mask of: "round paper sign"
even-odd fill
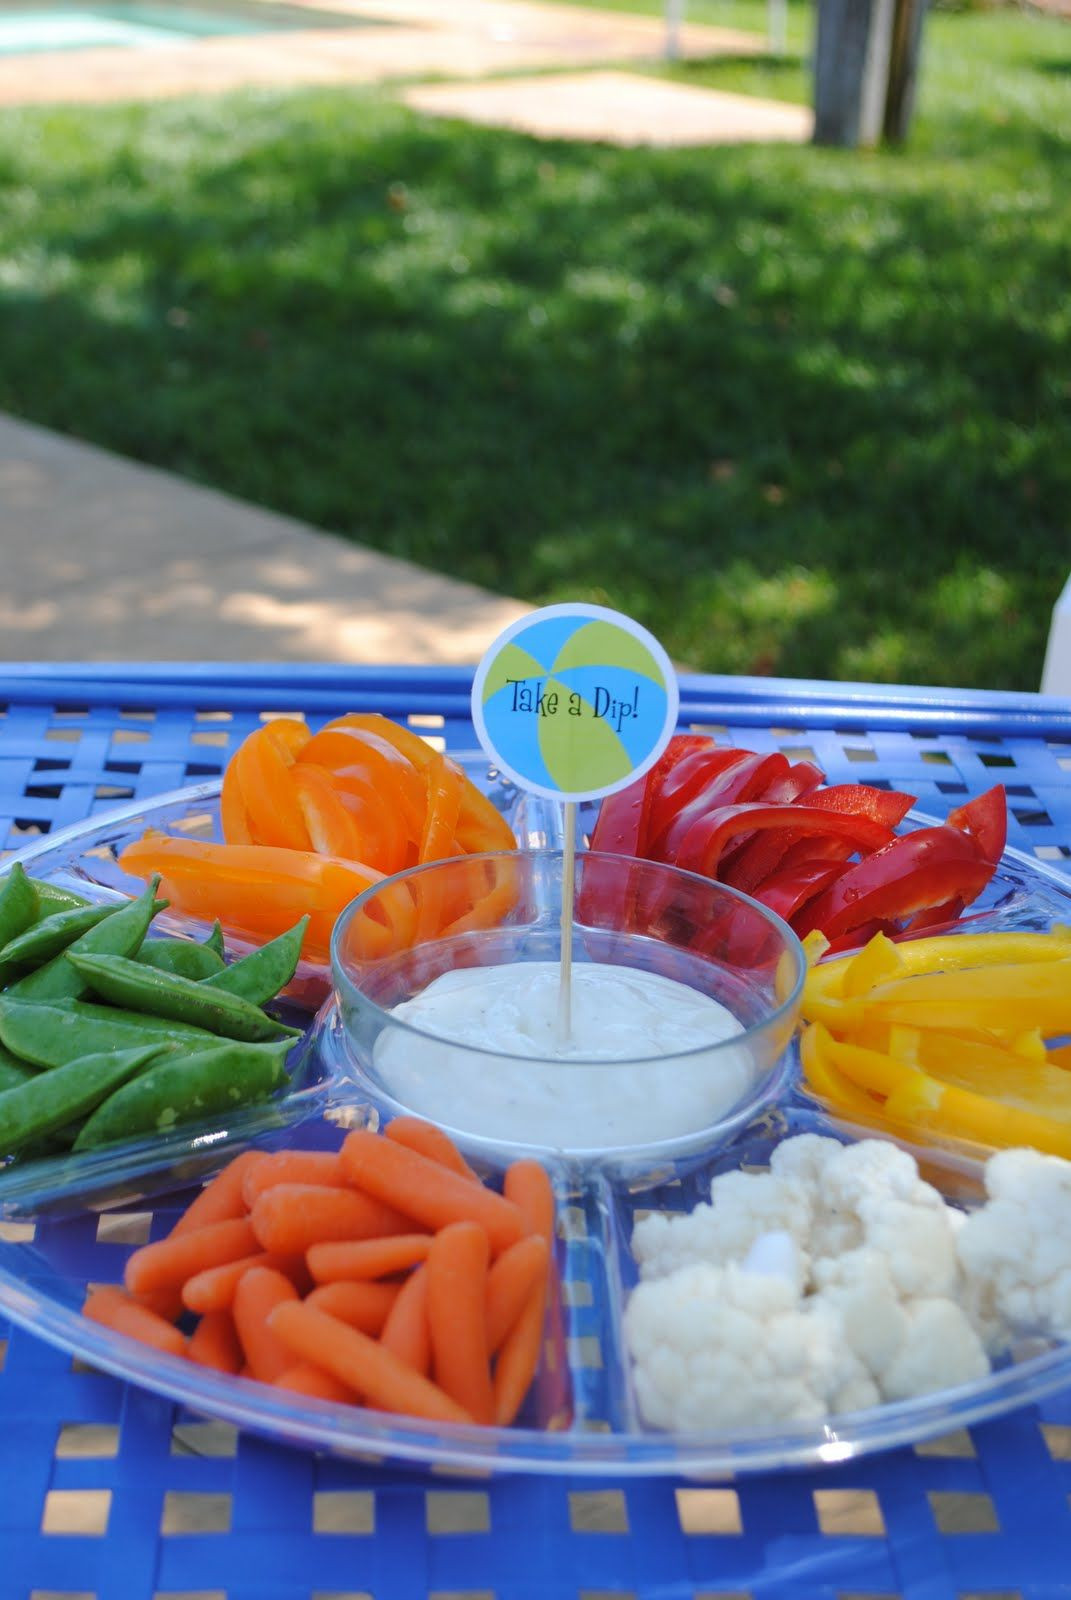
[[[507,628],[486,652],[476,672],[472,694],[472,717],[480,743],[503,773],[527,791],[565,801],[601,798],[620,790],[645,773],[660,756],[676,726],[679,698],[676,676],[664,649],[648,631],[626,616],[604,608],[577,603],[551,606],[530,614]]]

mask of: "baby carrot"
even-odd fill
[[[432,1382],[412,1370],[375,1340],[318,1309],[298,1301],[280,1303],[269,1315],[269,1327],[302,1359],[324,1369],[364,1397],[367,1405],[399,1414],[443,1422],[460,1423],[473,1421],[469,1414]]]
[[[280,1182],[343,1187],[345,1180],[337,1152],[305,1150],[283,1150],[269,1153],[245,1174],[242,1185],[242,1197],[247,1210],[251,1210],[258,1196],[266,1189]]]
[[[181,1357],[186,1351],[186,1339],[179,1329],[133,1298],[117,1285],[102,1285],[91,1291],[82,1309],[86,1317],[165,1353]]]
[[[427,1375],[431,1368],[431,1341],[427,1310],[427,1292],[428,1276],[424,1267],[418,1267],[403,1284],[380,1333],[380,1344],[416,1371]]]
[[[258,1242],[249,1221],[244,1218],[233,1218],[189,1230],[140,1247],[127,1260],[124,1276],[125,1287],[133,1294],[142,1294],[165,1287],[180,1286],[197,1272],[254,1253],[258,1248]]]
[[[386,1137],[413,1150],[462,1176],[475,1181],[480,1181],[448,1135],[436,1125],[415,1117],[401,1116],[388,1123],[384,1131]]]
[[[358,1395],[334,1376],[310,1363],[298,1363],[287,1368],[273,1380],[274,1386],[287,1389],[303,1395],[350,1404],[360,1403]]]
[[[309,1279],[302,1256],[284,1256],[264,1250],[194,1274],[182,1285],[181,1300],[186,1309],[202,1315],[214,1311],[230,1309],[238,1282],[243,1274],[254,1266],[269,1267],[284,1273],[300,1291]]]
[[[366,1194],[347,1188],[309,1184],[279,1183],[263,1191],[255,1200],[251,1214],[253,1230],[260,1247],[281,1254],[296,1254],[321,1241],[374,1239],[413,1231],[414,1224],[391,1207]]]
[[[546,1286],[544,1279],[530,1295],[516,1321],[505,1337],[496,1359],[493,1382],[494,1402],[494,1421],[501,1426],[508,1426],[516,1417],[535,1375],[540,1360],[545,1312]]]
[[[209,1224],[243,1216],[249,1208],[243,1201],[242,1188],[246,1175],[267,1158],[265,1152],[248,1150],[235,1157],[210,1180],[181,1215],[171,1230],[172,1237]]]
[[[345,1240],[326,1241],[310,1245],[306,1253],[308,1268],[316,1282],[324,1284],[341,1280],[365,1280],[381,1278],[407,1269],[426,1258],[432,1246],[432,1236],[422,1233],[353,1241]]]
[[[201,1365],[235,1376],[242,1366],[244,1357],[230,1310],[215,1310],[202,1315],[190,1337],[187,1353],[191,1359]]]
[[[520,1315],[526,1302],[538,1285],[546,1281],[550,1251],[544,1238],[533,1235],[519,1241],[500,1256],[490,1268],[487,1281],[486,1307],[488,1348],[492,1355],[496,1353]]]
[[[380,1335],[400,1294],[400,1285],[339,1280],[317,1287],[304,1297],[306,1303],[323,1311],[370,1335]]]
[[[504,1195],[519,1208],[524,1218],[526,1232],[539,1235],[552,1247],[555,1235],[555,1200],[550,1180],[544,1168],[537,1161],[527,1159],[514,1162],[506,1171],[503,1186]]]
[[[243,1274],[236,1287],[232,1315],[245,1360],[253,1376],[263,1382],[272,1382],[277,1375],[294,1363],[289,1349],[269,1325],[269,1315],[276,1306],[285,1302],[298,1302],[297,1293],[289,1279],[271,1268],[253,1267]]]
[[[489,1251],[487,1235],[477,1222],[451,1223],[436,1234],[426,1263],[428,1324],[430,1331],[433,1367],[436,1383],[479,1422],[490,1423],[495,1415],[487,1341],[486,1291]]]
[[[547,1277],[545,1272],[536,1282],[513,1325],[506,1334],[498,1351],[493,1380],[495,1420],[500,1426],[510,1425],[516,1417],[538,1368],[541,1354],[546,1307]],[[529,1233],[543,1239],[549,1249],[553,1247],[555,1231],[555,1207],[553,1190],[546,1172],[536,1161],[524,1160],[513,1163],[507,1170],[504,1181],[504,1193],[519,1207]]]
[[[132,1296],[137,1302],[169,1322],[177,1322],[183,1313],[184,1305],[180,1288],[176,1286],[167,1286],[158,1289]]]
[[[514,1203],[392,1140],[359,1128],[348,1133],[342,1147],[343,1164],[351,1184],[387,1205],[395,1206],[429,1228],[440,1229],[453,1222],[468,1220],[483,1225],[495,1254],[516,1241],[525,1232],[523,1216]]]

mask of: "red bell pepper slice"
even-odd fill
[[[805,906],[791,924],[801,937],[817,927],[831,940],[858,929],[869,920],[898,921],[960,896],[967,904],[979,894],[992,876],[994,864],[984,861],[972,837],[945,825],[919,830],[899,837],[844,871],[833,885]]]
[[[951,811],[947,819],[950,826],[966,832],[975,840],[984,858],[994,863],[998,862],[1005,848],[1007,836],[1007,813],[1006,792],[1003,784],[998,784],[989,790]]]
[[[713,877],[717,876],[720,860],[732,840],[739,834],[786,828],[786,807],[768,806],[761,802],[722,805],[698,820],[689,831],[684,848],[675,859],[678,866]],[[840,836],[851,841],[854,850],[878,851],[894,837],[889,829],[869,819],[797,806],[791,809],[791,826],[794,833]]]
[[[709,741],[704,741],[705,748],[688,751],[670,766],[665,768],[661,760],[647,777],[650,799],[649,829],[647,840],[648,851],[658,847],[667,831],[686,806],[697,800],[720,775],[735,769],[751,758],[751,752],[716,747]]]
[[[603,799],[590,840],[590,849],[628,856],[642,856],[644,849],[650,800],[647,775],[615,793]]]
[[[892,829],[898,824],[914,802],[915,797],[899,791],[888,791],[861,784],[847,784],[812,790],[806,797],[807,807],[867,817]],[[798,837],[791,831],[792,808],[788,808],[785,837],[764,836],[744,845],[725,861],[721,874],[723,880],[750,894],[776,870],[789,864],[788,853]],[[845,860],[853,852],[838,841],[835,859]],[[812,859],[821,852],[808,852],[809,840],[803,840],[804,859]]]
[[[815,764],[801,760],[791,765],[782,777],[773,781],[760,797],[764,803],[791,804],[806,795],[810,804],[810,796],[825,782],[825,775]]]
[[[822,860],[812,860],[787,870],[773,874],[754,891],[753,897],[788,922],[808,901],[819,894],[839,877],[843,869],[841,863]]]
[[[900,791],[886,790],[863,784],[842,784],[818,789],[807,795],[807,806],[868,817],[893,829],[899,824],[915,802],[917,797]]]
[[[778,872],[788,870],[810,860],[820,859],[845,863],[857,850],[850,839],[830,836],[823,839],[804,837],[791,844],[777,864]]]
[[[919,912],[910,919],[902,929],[903,934],[912,935],[955,923],[965,909],[965,901],[959,896],[954,896],[947,901]]]
[[[898,937],[901,931],[896,922],[879,919],[873,919],[830,941],[824,953],[824,957],[861,949],[878,933],[882,933],[889,937]]]
[[[719,874],[722,880],[748,892],[765,880],[779,863],[790,841],[788,835],[783,841],[778,834],[764,834],[752,838],[745,835],[725,857]],[[824,781],[824,775],[818,767],[808,762],[798,762],[788,768],[787,772],[775,779],[760,795],[752,796],[766,804],[783,804],[787,806],[804,797],[809,797]]]
[[[743,760],[724,770],[672,819],[668,828],[659,839],[652,837],[649,854],[654,858],[672,864],[685,865],[682,856],[693,828],[702,826],[708,816],[728,806],[747,803],[758,803],[769,783],[784,775],[788,768],[787,758],[778,753],[764,755],[748,753]],[[783,816],[786,808],[778,807]]]

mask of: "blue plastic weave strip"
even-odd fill
[[[371,1595],[377,1600],[695,1600],[748,1595],[770,1600],[820,1600],[901,1595],[909,1600],[1054,1599],[1071,1594],[1071,1394],[939,1442],[822,1470],[743,1478],[733,1483],[451,1477],[327,1460],[244,1435],[90,1370],[21,1329],[11,1329],[0,1377],[0,1597],[4,1600],[345,1600]],[[305,711],[314,725],[346,710],[381,709],[458,749],[472,748],[467,673],[459,670],[141,666],[9,668],[0,681],[0,844],[8,850],[115,804],[213,777],[265,711]],[[864,781],[909,789],[935,815],[1000,780],[1011,799],[1010,843],[1071,872],[1071,706],[1039,697],[724,679],[686,679],[681,724],[709,727],[737,744],[813,757],[833,782]]]

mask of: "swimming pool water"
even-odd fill
[[[199,38],[249,35],[300,28],[349,27],[366,25],[366,19],[339,12],[324,12],[273,4],[237,4],[226,6],[170,4],[122,4],[58,6],[44,5],[0,12],[0,56],[106,47],[162,48]]]

